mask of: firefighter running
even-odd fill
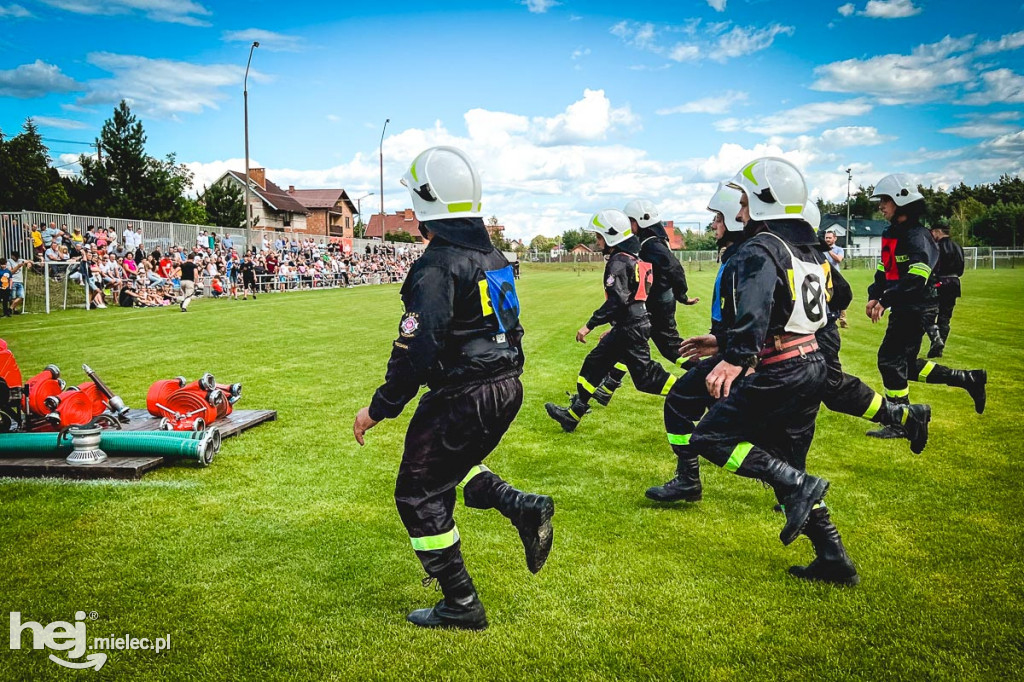
[[[850,586],[860,580],[822,501],[830,483],[805,472],[806,456],[814,434],[816,414],[826,389],[827,367],[813,334],[825,324],[827,271],[813,231],[802,217],[808,193],[801,173],[786,160],[771,157],[758,159],[744,166],[730,184],[742,191],[740,216],[750,237],[729,260],[730,275],[721,284],[722,330],[722,358],[707,376],[706,385],[714,403],[690,436],[688,445],[697,454],[742,477],[753,478],[771,486],[783,508],[786,520],[779,539],[788,546],[802,533],[810,539],[817,556],[809,566],[793,566],[789,573],[800,578]]]
[[[893,174],[878,181],[871,199],[879,202],[879,208],[890,224],[883,234],[881,259],[873,281],[868,290],[867,317],[873,322],[879,322],[887,309],[891,310],[886,332],[878,351],[878,365],[888,400],[902,404],[909,404],[909,380],[962,388],[972,397],[978,415],[985,409],[987,374],[985,370],[956,370],[919,358],[922,340],[938,312],[934,270],[937,264],[939,251],[932,237],[920,221],[926,210],[924,198],[905,174]],[[902,425],[886,425],[867,434],[879,438],[898,438],[906,436]]]
[[[929,359],[942,357],[944,349],[948,342],[951,320],[957,300],[962,295],[960,278],[964,272],[964,255],[963,248],[950,238],[950,229],[948,223],[944,220],[931,229],[931,234],[938,248],[939,254],[938,265],[935,269],[935,286],[938,296],[938,309],[936,325],[928,330],[931,343],[927,356]]]
[[[550,402],[545,405],[548,415],[560,424],[565,432],[573,432],[588,410],[591,397],[613,369],[628,371],[637,390],[656,395],[667,395],[676,378],[651,359],[648,341],[651,331],[651,324],[644,304],[651,282],[651,266],[638,258],[639,242],[632,234],[629,220],[625,213],[616,209],[605,209],[595,214],[586,229],[596,233],[598,246],[608,258],[604,274],[605,302],[576,333],[576,340],[584,344],[592,329],[610,323],[611,328],[587,356],[579,372],[576,391],[567,409]]]
[[[510,264],[491,244],[480,212],[481,182],[474,165],[463,151],[450,147],[433,147],[418,155],[401,182],[409,189],[416,215],[430,244],[411,269],[400,292],[405,307],[383,385],[377,389],[369,406],[359,411],[352,430],[362,446],[365,432],[383,419],[397,417],[425,383],[430,389],[421,399],[409,424],[395,489],[396,504],[415,551],[429,578],[438,582],[444,597],[432,608],[415,610],[406,618],[418,627],[487,628],[486,613],[462,559],[460,536],[453,517],[457,486],[463,488],[466,507],[497,510],[511,521],[523,541],[528,568],[535,573],[544,565],[553,542],[551,497],[518,491],[482,464],[510,426],[522,404],[523,390],[519,377],[524,363],[518,300]]]

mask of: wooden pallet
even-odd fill
[[[17,477],[22,478],[51,477],[77,479],[89,479],[110,478],[128,480],[139,480],[147,472],[166,465],[184,460],[159,456],[137,456],[133,457],[109,457],[102,463],[90,465],[70,465],[62,458],[25,457],[21,458],[0,458],[0,477]],[[276,410],[236,410],[230,415],[216,421],[213,425],[220,429],[222,438],[228,438],[262,423],[277,420]],[[134,409],[129,412],[130,421],[121,430],[130,431],[158,430],[160,418],[151,416],[146,410]]]

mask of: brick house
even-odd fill
[[[356,206],[344,189],[297,189],[290,185],[287,194],[302,204],[309,213],[306,218],[307,231],[311,234],[333,237],[352,238],[356,212]]]
[[[368,239],[374,238],[383,239],[386,234],[403,232],[412,235],[418,242],[425,243],[419,231],[419,222],[416,218],[413,209],[409,208],[390,214],[384,214],[384,220],[382,225],[380,212],[371,215],[366,227],[365,236]]]
[[[251,203],[254,229],[296,232],[307,232],[307,211],[302,204],[277,185],[266,178],[265,168],[251,168],[249,173],[251,184]],[[244,198],[245,186],[245,172],[227,171],[214,184],[230,183],[236,185],[241,191]]]
[[[669,245],[671,250],[684,250],[686,247],[685,239],[682,233],[674,227],[674,221],[663,221],[664,228],[669,239]]]

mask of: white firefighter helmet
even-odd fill
[[[821,214],[815,201],[808,200],[803,211],[803,219],[816,231],[819,229],[821,221]]]
[[[605,209],[595,213],[585,229],[601,235],[604,239],[607,246],[614,246],[624,241],[632,236],[632,229],[627,214],[617,209]]]
[[[882,196],[889,196],[897,206],[902,207],[924,198],[917,190],[916,186],[907,175],[902,173],[888,175],[881,179],[875,187],[870,200],[879,201]]]
[[[707,205],[708,210],[722,214],[725,226],[727,232],[739,232],[743,230],[743,223],[737,217],[740,209],[741,191],[721,181],[716,191]]]
[[[473,162],[464,151],[451,146],[440,146],[427,149],[418,155],[400,182],[409,189],[416,217],[420,222],[445,218],[482,217],[481,206],[481,180]]]
[[[645,199],[635,199],[626,204],[624,211],[628,218],[635,220],[640,228],[645,228],[660,222],[660,214],[654,203]]]
[[[801,172],[789,161],[776,157],[763,157],[746,164],[728,184],[743,191],[747,194],[749,212],[752,220],[772,220],[792,218],[801,218],[807,199],[806,184]]]

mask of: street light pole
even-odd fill
[[[375,192],[370,192],[356,199],[357,205],[357,213],[359,216],[360,238],[364,236],[363,234],[364,230],[361,218],[361,200],[370,196],[372,196]]]
[[[850,235],[850,205],[851,200],[850,185],[852,178],[852,168],[848,168],[846,171],[848,175],[847,202],[846,236],[845,234],[846,249],[849,249]]]
[[[246,231],[252,228],[252,221],[251,194],[250,185],[249,148],[248,125],[247,88],[247,79],[253,53],[254,49],[259,47],[259,41],[254,41],[251,46],[243,83],[244,111],[245,158],[245,192],[246,214]]]
[[[382,237],[384,234],[385,215],[384,208],[384,197],[383,174],[383,160],[382,145],[385,132],[390,119],[389,118],[385,120],[383,128],[379,147],[380,157],[380,204],[381,208],[380,212],[381,216],[382,232]]]

